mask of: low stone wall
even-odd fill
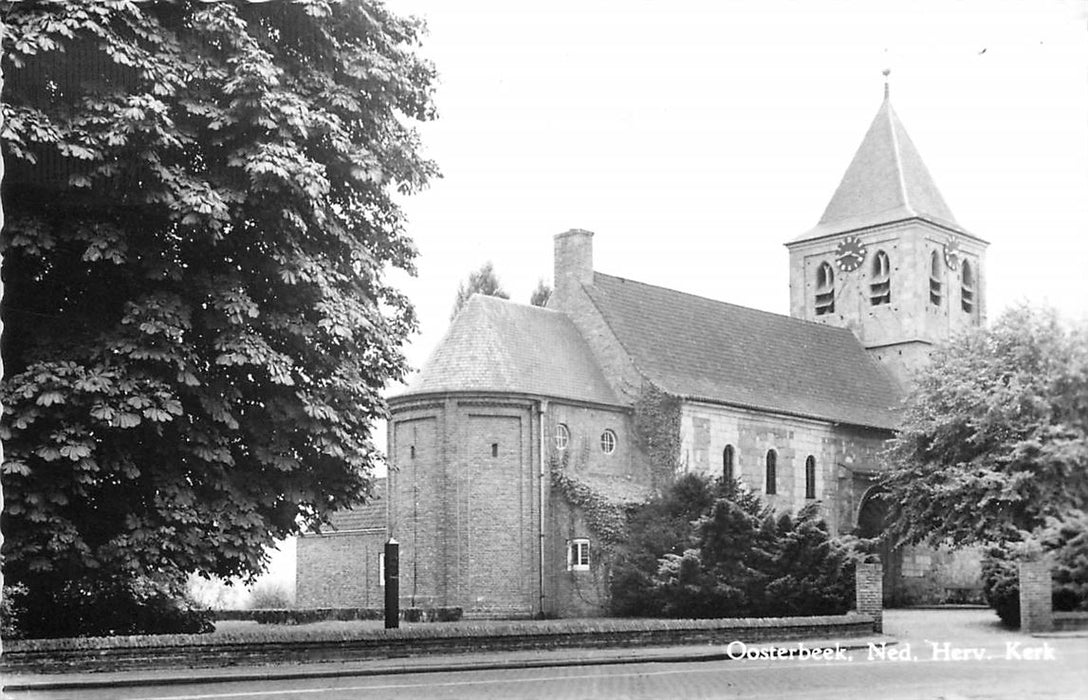
[[[253,621],[263,624],[286,625],[296,625],[327,621],[384,620],[385,609],[369,608],[298,608],[286,609],[217,610],[211,613],[216,621]],[[463,610],[458,607],[400,607],[398,620],[406,622],[456,622],[463,618]]]
[[[1083,631],[1088,630],[1088,612],[1056,612],[1052,613],[1053,630],[1057,632],[1076,631]]]
[[[0,663],[0,669],[9,673],[62,673],[72,671],[107,671],[222,667],[226,666],[348,661],[424,655],[539,649],[698,645],[725,645],[735,640],[749,643],[870,636],[873,632],[874,619],[861,613],[836,616],[781,618],[693,620],[644,620],[610,619],[520,622],[501,625],[460,623],[424,625],[397,629],[338,631],[293,629],[274,640],[227,640],[217,635],[192,635],[13,641],[6,644]]]

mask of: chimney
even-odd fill
[[[563,309],[571,295],[576,293],[582,284],[593,284],[593,265],[592,242],[593,233],[582,229],[572,229],[554,236],[554,296],[556,304],[548,304],[554,308]]]

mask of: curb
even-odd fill
[[[57,679],[50,676],[19,677],[3,685],[3,692],[178,686],[206,683],[216,683],[291,680],[498,670],[507,670],[583,666],[621,665],[643,663],[676,663],[739,660],[718,645],[710,647],[683,647],[639,653],[639,649],[615,649],[595,658],[592,653],[579,656],[566,654],[555,658],[466,659],[459,663],[452,659],[439,663],[384,660],[386,665],[375,668],[373,662],[361,667],[356,661],[333,664],[315,664],[313,668],[301,667],[280,671],[273,667],[252,667],[243,672],[231,673],[209,669],[194,675],[194,669],[179,669],[172,675],[143,675],[139,672],[124,672],[111,677],[98,673]],[[895,645],[898,640],[887,636],[866,637],[830,640],[793,640],[774,643],[746,644],[747,649],[797,648],[801,643],[810,648],[837,647],[843,649],[865,648],[871,643]],[[187,670],[190,675],[180,675]]]

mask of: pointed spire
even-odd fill
[[[956,229],[961,230],[902,124],[891,106],[887,79],[891,69],[885,69],[884,99],[863,140],[817,226],[797,240],[803,240],[913,218],[921,218]]]

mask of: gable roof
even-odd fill
[[[330,518],[330,527],[323,533],[336,532],[384,532],[386,527],[386,516],[387,504],[384,499],[386,492],[387,479],[385,477],[373,479],[372,497],[366,503],[351,509],[336,512]]]
[[[594,272],[594,283],[583,288],[642,374],[665,391],[683,397],[862,426],[893,429],[897,426],[896,409],[901,397],[897,383],[866,353],[851,331],[743,307]]]
[[[957,223],[905,129],[893,109],[886,90],[885,97],[862,142],[816,227],[796,239],[802,241],[842,232],[914,218],[919,218],[964,233],[968,233]]]
[[[608,405],[619,405],[588,345],[567,316],[557,311],[515,303],[494,297],[476,294],[465,304],[421,372],[402,396],[432,393],[459,392],[492,392],[515,393],[568,399]]]

